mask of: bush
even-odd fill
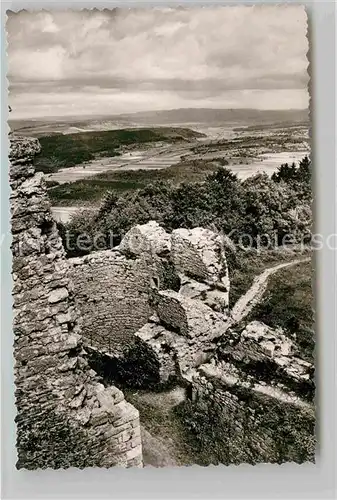
[[[140,189],[119,194],[113,190],[108,191],[99,210],[95,215],[75,216],[66,228],[75,234],[100,230],[107,234],[113,232],[117,242],[133,225],[146,223],[154,219],[168,231],[181,227],[191,228],[201,226],[219,230],[230,236],[233,241],[238,242],[243,235],[248,235],[254,247],[258,244],[257,237],[264,235],[272,242],[279,245],[285,243],[284,239],[285,235],[291,235],[292,240],[288,239],[287,244],[302,241],[304,237],[310,235],[311,223],[311,188],[308,182],[310,170],[310,162],[305,158],[296,169],[290,168],[290,175],[286,168],[281,168],[278,174],[270,178],[265,174],[259,174],[249,178],[242,182],[228,169],[220,167],[213,173],[207,175],[205,182],[183,182],[177,185],[163,180],[153,182]],[[290,180],[295,174],[296,180]],[[65,190],[65,186],[60,187]]]
[[[290,165],[286,164],[282,164],[275,173],[271,177],[274,182],[281,182],[283,181],[287,183],[302,182],[310,184],[311,180],[311,162],[306,155],[300,162],[298,167],[293,163]]]

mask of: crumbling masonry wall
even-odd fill
[[[128,354],[129,359],[138,359],[138,364],[146,368],[146,359],[150,360],[148,378],[150,384],[155,380],[157,385],[166,385],[174,380],[189,383],[196,368],[211,358],[216,348],[217,342],[225,332],[228,324],[228,299],[229,287],[228,270],[220,236],[214,232],[203,228],[195,228],[191,230],[183,229],[174,230],[170,236],[161,229],[160,237],[164,243],[174,268],[179,277],[179,288],[175,290],[154,288],[149,299],[154,313],[146,324],[134,334],[135,344]],[[151,233],[149,225],[137,226],[145,234]]]
[[[313,365],[295,356],[292,342],[284,336],[281,330],[273,330],[262,323],[252,322],[241,332],[240,339],[231,345],[231,333],[228,334],[227,344],[219,348],[214,358],[208,363],[200,366],[192,378],[192,403],[190,409],[193,415],[204,415],[196,425],[202,428],[203,438],[211,435],[214,446],[214,457],[221,463],[280,463],[292,461],[299,463],[315,460],[315,411],[313,402],[314,392]]]
[[[94,252],[87,256],[71,259],[75,301],[84,319],[83,331],[88,348],[92,348],[96,354],[105,354],[121,360],[118,371],[132,373],[129,368],[134,365],[135,385],[145,378],[165,385],[172,378],[189,378],[191,370],[208,360],[215,348],[217,340],[224,331],[224,324],[227,320],[229,287],[228,270],[221,238],[214,232],[204,228],[178,229],[169,234],[153,220],[146,224],[133,227],[125,236],[117,248],[101,252]]]
[[[135,339],[134,335],[149,319],[153,312],[150,302],[151,289],[177,289],[180,285],[180,280],[170,259],[170,237],[154,220],[147,224],[142,226],[136,226],[127,233],[119,246],[110,250],[94,252],[86,256],[69,259],[71,265],[71,276],[74,283],[74,298],[83,318],[83,325],[82,332],[88,346],[92,347],[102,353],[106,353],[116,356],[122,355],[124,350],[134,343]]]
[[[107,250],[108,251],[96,252],[85,257],[70,259],[73,265],[72,278],[74,284],[76,305],[80,309],[83,319],[83,325],[82,332],[89,346],[96,347],[102,352],[117,355],[122,352],[124,348],[133,342],[133,335],[148,319],[152,313],[149,303],[149,295],[151,271],[145,259],[141,258],[133,259],[128,259],[119,252]]]
[[[123,393],[115,387],[104,387],[97,375],[88,365],[81,335],[81,320],[75,307],[73,284],[71,280],[70,264],[65,258],[64,249],[51,213],[42,173],[35,174],[32,164],[33,157],[40,149],[38,140],[12,137],[10,150],[11,220],[12,224],[14,343],[17,417],[17,434],[18,468],[34,469],[39,468],[79,467],[142,466],[142,452],[140,434],[139,413],[133,406],[125,401]]]

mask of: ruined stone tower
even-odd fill
[[[33,156],[40,151],[39,141],[33,139],[12,137],[10,150],[11,222],[12,226],[14,339],[16,396],[17,414],[16,418],[17,432],[18,468],[46,468],[81,467],[142,466],[142,453],[138,410],[125,401],[123,393],[113,386],[105,387],[96,374],[88,365],[81,335],[81,318],[74,305],[70,268],[54,221],[51,215],[49,203],[42,173],[35,173],[32,164]]]

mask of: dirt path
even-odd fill
[[[176,387],[173,389],[162,392],[139,391],[127,394],[127,400],[133,404],[140,411],[141,423],[141,432],[144,466],[147,467],[156,467],[179,466],[186,464],[184,454],[179,445],[181,438],[177,426],[171,413],[172,409],[186,398],[185,390],[181,387]]]
[[[175,420],[172,409],[186,398],[185,390],[181,386],[167,391],[156,392],[141,390],[135,392],[130,391],[126,397],[140,412],[142,445],[143,450],[144,467],[162,467],[186,465],[193,462],[194,456],[192,451],[182,445],[183,438],[179,426]],[[302,262],[310,261],[310,258],[302,258],[268,268],[254,279],[253,283],[249,290],[237,301],[232,310],[226,329],[241,321],[261,299],[267,287],[269,277],[284,268],[294,266]]]
[[[298,259],[290,262],[279,264],[273,267],[267,269],[254,279],[253,284],[247,292],[242,296],[241,296],[232,309],[230,317],[230,326],[239,322],[250,313],[250,312],[260,301],[267,287],[269,277],[279,271],[280,269],[293,266],[303,262],[307,262],[311,260],[311,258],[306,258],[304,259]]]

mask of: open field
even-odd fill
[[[136,145],[145,144],[163,143],[167,142],[172,143],[191,140],[203,136],[200,133],[183,128],[176,129],[168,127],[163,128],[139,129],[126,129],[92,132],[87,132],[64,135],[54,135],[40,138],[42,150],[35,160],[35,165],[36,169],[47,173],[57,172],[60,168],[70,168],[94,160],[104,158],[112,158],[121,154],[120,148],[131,149]]]
[[[58,169],[55,173],[46,174],[46,179],[50,182],[55,182],[61,184],[74,182],[89,178],[93,180],[102,173],[107,172],[124,172],[142,170],[154,170],[167,168],[180,162],[182,155],[189,150],[185,147],[178,146],[172,147],[158,143],[155,145],[124,151],[114,158],[112,157],[96,159],[74,167],[62,168]]]
[[[217,170],[218,166],[228,166],[233,172],[237,174],[239,179],[244,179],[255,174],[265,172],[271,175],[283,163],[299,162],[304,156],[304,152],[296,152],[292,153],[273,153],[262,157],[260,161],[254,161],[250,163],[232,165],[228,165],[228,161],[219,156],[205,158],[180,160],[180,155],[172,155],[164,154],[149,158],[126,160],[129,164],[120,165],[120,158],[116,161],[114,167],[110,159],[108,165],[98,161],[98,173],[94,175],[93,164],[88,171],[82,167],[75,167],[69,172],[62,170],[54,174],[47,174],[46,178],[50,185],[49,194],[53,204],[85,206],[89,203],[94,206],[98,205],[102,197],[107,190],[114,190],[119,193],[140,189],[155,181],[171,182],[177,184],[184,181],[197,182],[204,180],[207,175]],[[66,177],[72,179],[75,177],[74,181],[63,182]],[[53,186],[51,181],[59,182],[60,185]],[[76,179],[77,174],[82,178]]]
[[[105,191],[110,190],[114,190],[119,193],[130,191],[146,187],[150,183],[156,181],[163,181],[175,184],[185,181],[195,182],[203,180],[207,174],[214,172],[219,167],[211,162],[206,162],[200,161],[190,162],[186,161],[166,168],[161,165],[160,169],[143,168],[138,170],[110,170],[86,179],[82,179],[72,183],[64,183],[49,190],[49,194],[53,203],[59,203],[63,205],[67,205],[73,202],[76,204],[80,201],[85,203],[90,202],[94,205],[100,204],[99,203]]]
[[[37,162],[36,167],[48,172],[46,177],[49,184],[52,203],[58,206],[70,205],[85,206],[89,204],[98,205],[106,190],[114,190],[119,193],[142,188],[156,180],[169,181],[176,184],[185,181],[196,182],[201,181],[210,173],[220,166],[228,166],[241,180],[255,174],[265,172],[270,175],[283,163],[299,162],[309,151],[308,132],[304,126],[289,126],[284,128],[279,124],[278,129],[275,124],[270,130],[266,125],[258,131],[257,136],[254,132],[234,132],[234,127],[195,127],[196,130],[171,128],[148,129],[156,132],[150,142],[142,142],[146,138],[150,138],[145,133],[147,129],[139,129],[136,135],[132,135],[132,140],[137,142],[119,144],[117,148],[110,141],[108,150],[103,150],[109,137],[123,137],[124,132],[120,130],[96,133],[86,133],[44,138],[42,140],[42,155]],[[71,162],[61,168],[61,163],[53,164],[52,156],[47,157],[54,140],[63,145],[63,141],[76,141],[80,146],[81,155],[92,155],[96,158],[72,166]],[[109,150],[114,151],[114,156],[105,156]],[[103,134],[97,146],[95,140]],[[45,142],[49,146],[44,150]],[[78,146],[74,147],[74,156]],[[131,140],[127,134],[127,141]]]

